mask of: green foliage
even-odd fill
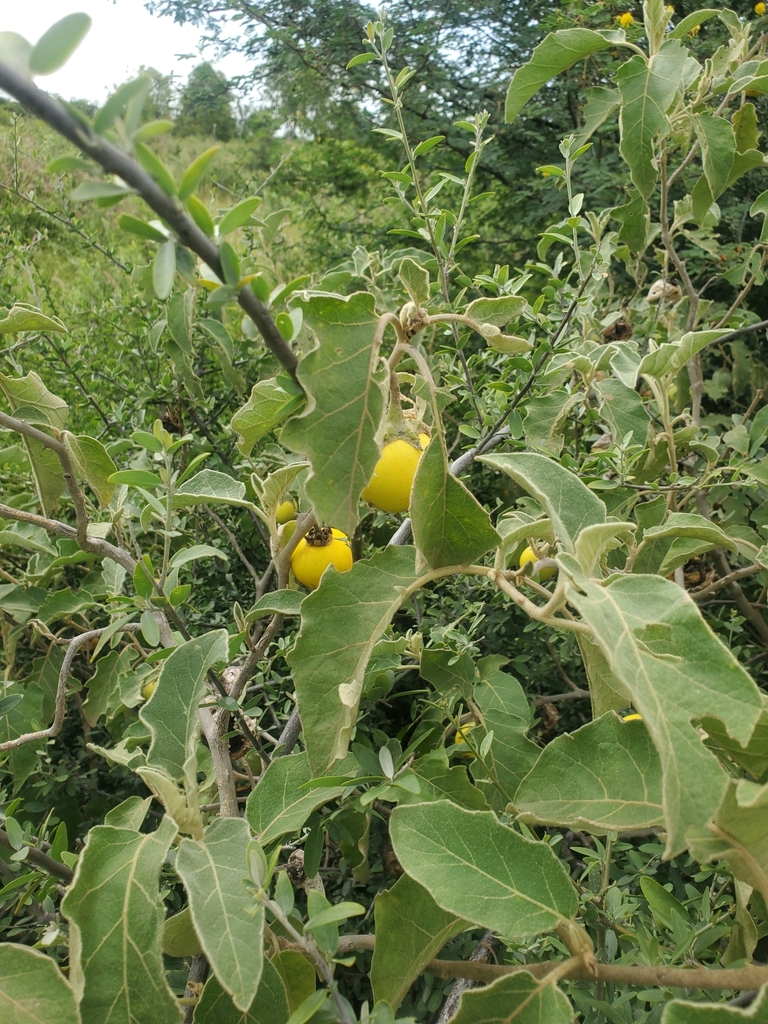
[[[526,10],[449,8],[426,70],[413,59],[434,36],[434,13],[368,23],[362,7],[267,3],[263,55],[275,103],[302,129],[277,135],[271,117],[254,115],[237,140],[228,83],[206,64],[191,75],[172,134],[170,85],[150,71],[123,85],[86,122],[40,99],[46,130],[5,104],[2,207],[9,241],[0,259],[2,551],[2,774],[0,1003],[10,1020],[103,1021],[426,1022],[441,1010],[455,976],[480,978],[453,1010],[453,1021],[758,1021],[765,1005],[768,874],[765,657],[768,574],[768,427],[763,309],[766,197],[759,125],[766,86],[760,22],[726,11],[679,13],[646,0],[642,19],[569,4],[548,14],[548,35]],[[427,431],[405,523],[360,501],[386,441]],[[0,84],[24,98],[16,77],[53,71],[88,27],[73,15],[33,45],[11,33],[0,37]],[[309,595],[290,574],[296,544],[323,547],[330,527],[350,534],[352,569],[328,569]],[[515,70],[506,99],[511,129],[459,105],[464,77],[500,96],[502,48],[514,41],[531,57]],[[574,81],[594,89],[565,139],[544,133],[535,185],[510,140],[531,139],[544,112],[556,129]],[[385,93],[388,117],[369,144],[359,131],[373,109],[347,89]],[[497,230],[525,206],[529,233],[501,264]],[[494,175],[515,197],[507,220],[494,220],[485,186]],[[256,25],[249,9],[233,45],[253,45]],[[53,129],[79,140],[83,156],[61,152]],[[480,27],[500,32],[480,62]],[[316,92],[322,53],[334,58]],[[196,18],[227,13],[201,2]],[[154,5],[190,17],[186,3]],[[495,944],[497,965],[477,962]]]

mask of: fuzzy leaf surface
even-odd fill
[[[71,987],[50,956],[18,943],[0,943],[0,1019],[6,1024],[81,1024],[81,1016]]]
[[[262,907],[255,916],[248,913],[255,901],[242,884],[247,872],[247,850],[250,839],[248,823],[243,818],[218,818],[206,828],[203,840],[182,839],[177,855],[175,865],[187,891],[193,924],[214,973],[239,1010],[246,1012],[254,1000],[262,973],[264,912]]]
[[[546,746],[534,767],[520,785],[513,802],[522,820],[539,824],[556,823],[598,834],[656,827],[663,823],[661,764],[647,730],[641,721],[624,722],[615,714],[609,713],[571,733],[559,736]]]
[[[668,832],[666,856],[673,856],[685,848],[687,829],[701,827],[714,815],[724,795],[727,779],[715,756],[704,747],[694,723],[706,715],[720,720],[731,737],[746,744],[760,717],[762,707],[759,690],[739,663],[708,627],[685,590],[662,577],[634,575],[614,578],[602,586],[581,577],[565,593],[590,627],[610,669],[630,696],[632,705],[641,714],[662,760],[664,815]]]
[[[390,836],[396,853],[406,873],[426,889],[439,906],[479,926],[490,928],[511,939],[519,939],[553,929],[558,923],[574,918],[577,908],[577,895],[565,869],[548,846],[527,839],[500,823],[492,812],[465,810],[447,801],[396,807],[390,819]]]
[[[287,659],[293,674],[310,766],[314,775],[321,775],[346,753],[362,690],[365,669],[376,641],[382,636],[403,599],[403,590],[416,580],[414,547],[390,546],[369,559],[356,563],[350,571],[341,574],[329,569],[323,576],[319,587],[301,602],[301,633]]]
[[[436,568],[450,565],[471,564],[499,543],[500,538],[491,525],[489,516],[465,485],[450,473],[445,448],[436,437],[430,443],[419,460],[414,480],[410,510],[414,537],[418,552],[429,567]]]
[[[315,295],[299,303],[305,322],[316,335],[318,345],[299,362],[297,376],[308,397],[306,411],[285,424],[280,438],[288,448],[305,456],[313,466],[305,487],[318,520],[351,535],[357,525],[360,494],[371,478],[380,454],[378,436],[384,413],[386,372],[380,365],[376,336],[378,321],[374,297],[366,293],[357,293],[345,298],[333,295]]]
[[[171,819],[163,818],[157,830],[147,835],[126,829],[104,826],[93,827],[79,860],[74,881],[62,903],[62,911],[70,923],[71,947],[70,980],[76,994],[82,993],[81,1011],[87,1024],[135,1024],[139,1021],[163,1020],[169,1024],[181,1020],[181,1011],[166,982],[161,950],[164,909],[158,890],[160,871],[177,829]]]
[[[375,1001],[386,1000],[396,1012],[411,985],[446,942],[470,926],[461,917],[440,908],[424,888],[407,875],[402,875],[393,887],[378,894],[374,911],[377,939],[371,966],[371,981]]]

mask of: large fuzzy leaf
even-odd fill
[[[349,572],[339,573],[330,570],[325,573],[318,588],[303,601],[301,608],[301,630],[295,647],[287,658],[293,674],[309,760],[313,774],[320,775],[346,753],[362,690],[365,669],[374,645],[384,632],[403,599],[402,591],[416,580],[414,548],[391,546],[367,560],[357,562]]]
[[[575,916],[578,902],[576,892],[564,867],[547,845],[527,839],[499,822],[492,812],[465,810],[447,801],[396,807],[390,820],[390,834],[395,851],[407,874],[427,890],[440,907],[475,924],[492,929],[511,939],[519,939],[550,930]]]
[[[555,824],[599,834],[655,827],[663,822],[661,766],[658,755],[643,723],[636,720],[624,722],[612,712],[571,733],[559,736],[547,745],[533,768],[520,785],[513,802],[522,820],[539,824]]]
[[[307,395],[307,411],[291,419],[282,430],[281,439],[288,448],[307,457],[312,467],[305,489],[319,521],[351,535],[357,523],[360,494],[371,478],[380,454],[378,438],[385,407],[386,369],[379,364],[378,348],[375,343],[378,320],[373,295],[357,293],[347,298],[335,295],[314,295],[300,303],[306,323],[316,335],[317,345],[298,363],[297,376]]]
[[[727,777],[713,754],[705,748],[695,723],[706,715],[721,721],[730,736],[742,744],[748,741],[763,709],[759,691],[746,672],[705,623],[693,601],[682,588],[659,576],[616,576],[602,586],[576,573],[575,585],[567,588],[568,599],[590,626],[608,666],[629,695],[636,710],[641,713],[660,756],[663,770],[664,817],[667,828],[667,856],[674,856],[686,847],[688,830],[702,827],[716,812],[726,791]]]
[[[181,1019],[181,1010],[167,985],[161,952],[164,908],[158,892],[160,870],[177,829],[170,819],[164,818],[155,832],[147,835],[128,829],[100,825],[92,829],[78,864],[74,882],[62,903],[62,911],[70,923],[70,981],[77,995],[82,997],[81,1011],[87,1024],[134,1024],[138,1021],[162,1020],[170,1024]]]
[[[247,868],[247,850],[250,839],[248,823],[240,818],[220,818],[211,823],[201,840],[183,839],[178,850],[175,865],[189,897],[191,914],[196,934],[217,978],[238,1009],[245,1011],[250,1007],[258,989],[262,971],[264,911],[261,907],[254,916],[254,899],[246,890],[243,884]]]

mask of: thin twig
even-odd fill
[[[74,872],[67,866],[53,859],[40,850],[33,847],[27,847],[27,852],[23,862],[33,864],[67,884],[71,883],[74,877]],[[9,836],[4,830],[0,829],[0,845],[11,850],[15,849],[11,843]]]

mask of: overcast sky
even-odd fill
[[[75,12],[85,12],[91,16],[93,24],[89,34],[64,68],[52,75],[38,78],[37,82],[42,88],[59,94],[66,99],[82,98],[101,103],[115,85],[125,82],[142,63],[166,74],[173,72],[185,79],[190,71],[201,59],[198,49],[199,30],[188,26],[180,26],[168,18],[152,17],[145,9],[141,0],[8,0],[0,0],[0,31],[16,31],[34,44],[48,27],[66,15]],[[233,56],[215,65],[229,76],[245,72],[247,68],[239,58]],[[205,54],[210,60],[214,54]]]

